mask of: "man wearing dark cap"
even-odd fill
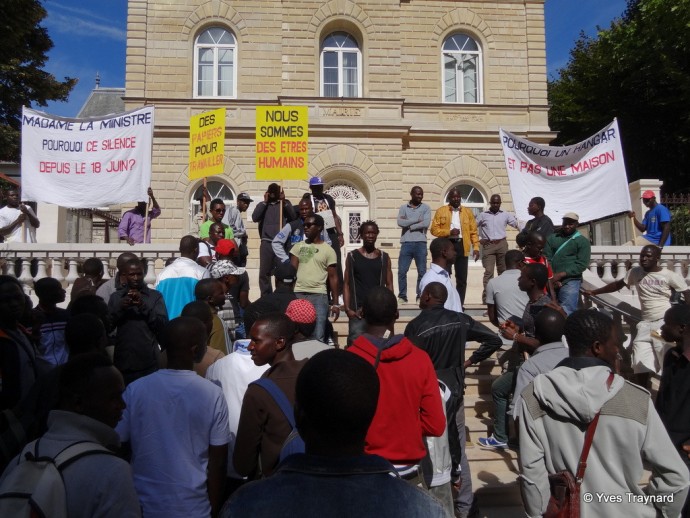
[[[553,281],[559,304],[569,315],[577,309],[579,300],[579,292],[582,281],[582,274],[589,266],[591,254],[591,246],[588,238],[581,235],[577,230],[579,216],[573,212],[569,212],[563,215],[562,224],[559,230],[548,237],[544,253],[550,262],[553,273]]]
[[[663,249],[663,247],[671,244],[670,232],[671,228],[670,222],[671,218],[670,212],[667,208],[656,201],[656,196],[654,192],[650,190],[645,190],[642,195],[642,202],[648,209],[642,221],[638,221],[634,212],[627,213],[635,225],[635,227],[644,234],[635,238],[633,244],[645,245],[651,243]]]
[[[341,220],[336,213],[336,203],[332,196],[324,192],[324,183],[322,178],[318,177],[312,177],[309,181],[309,185],[311,192],[311,201],[314,214],[319,214],[324,218],[325,224],[324,228],[330,240],[330,244],[335,252],[337,260],[336,270],[338,278],[339,293],[342,293],[343,273],[340,249],[345,245],[343,232],[341,225]]]
[[[297,218],[293,207],[289,201],[285,199],[284,193],[279,184],[271,183],[264,195],[264,200],[257,204],[252,214],[252,221],[259,224],[259,233],[261,241],[260,248],[259,281],[259,287],[262,295],[271,293],[272,289],[270,278],[270,274],[275,265],[276,260],[272,245],[273,238],[287,222]]]
[[[229,207],[224,216],[222,222],[227,225],[233,230],[234,238],[239,250],[239,256],[236,262],[239,266],[246,266],[246,259],[248,255],[247,240],[248,240],[245,225],[242,217],[242,213],[246,212],[250,204],[254,201],[247,192],[242,192],[238,195],[236,205]]]

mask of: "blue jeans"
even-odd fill
[[[329,311],[328,298],[327,294],[321,294],[301,292],[296,292],[295,294],[298,298],[307,300],[314,305],[316,312],[316,325],[313,337],[317,340],[324,342],[325,340],[325,329]]]
[[[348,327],[347,346],[350,346],[354,340],[363,334],[366,330],[366,322],[363,317],[362,319],[356,317],[349,319]]]
[[[427,255],[427,246],[425,241],[420,241],[416,242],[405,242],[401,244],[398,266],[398,275],[399,297],[407,300],[407,274],[413,259],[414,259],[418,274],[415,291],[418,298],[420,296],[419,289],[419,284],[427,269],[426,265]]]
[[[561,286],[557,291],[557,297],[559,305],[563,308],[565,312],[569,315],[578,309],[579,301],[579,291],[582,283],[581,279],[575,279],[569,281]]]

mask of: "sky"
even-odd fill
[[[67,76],[80,80],[71,94],[68,102],[52,103],[40,110],[56,115],[75,117],[95,86],[96,76],[100,76],[100,87],[125,87],[126,18],[127,0],[43,0],[48,16],[42,21],[55,45],[49,55],[45,69],[60,79]],[[627,0],[546,0],[545,7],[547,63],[548,78],[557,77],[557,71],[568,63],[569,51],[582,31],[591,36],[596,35],[596,27],[608,28],[612,19],[622,16]]]

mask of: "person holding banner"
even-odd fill
[[[252,214],[252,221],[259,224],[259,233],[261,241],[260,247],[259,284],[261,295],[270,294],[272,290],[270,275],[275,265],[276,257],[272,247],[272,240],[288,221],[298,219],[291,203],[286,199],[283,191],[278,183],[271,183],[264,195],[264,200],[257,204]]]
[[[151,220],[157,218],[162,212],[151,188],[149,187],[147,193],[154,207],[147,213],[147,201],[140,201],[135,208],[125,212],[118,227],[118,234],[120,241],[125,241],[131,245],[143,243],[151,243]]]
[[[529,201],[528,208],[528,214],[534,217],[527,222],[525,226],[516,237],[516,242],[518,246],[522,248],[527,244],[528,236],[531,232],[536,232],[542,235],[546,240],[554,231],[554,226],[552,221],[548,216],[544,214],[545,200],[541,197],[534,197]]]
[[[448,204],[441,207],[437,210],[432,221],[430,231],[433,236],[447,238],[454,244],[456,256],[454,263],[457,289],[462,303],[464,304],[467,284],[468,258],[471,245],[473,249],[473,257],[476,262],[479,258],[479,241],[477,224],[471,209],[461,206],[461,193],[457,187],[453,187],[448,194]],[[450,265],[447,273],[451,273]]]
[[[568,315],[577,310],[579,301],[579,292],[582,281],[582,274],[589,266],[591,254],[591,246],[589,240],[577,231],[579,220],[578,214],[569,211],[563,216],[561,229],[550,235],[547,241],[544,253],[550,262],[553,273],[553,281],[556,292],[558,303]]]
[[[645,214],[642,222],[638,221],[634,212],[629,212],[629,216],[638,230],[644,234],[634,239],[633,244],[640,245],[651,243],[662,249],[665,246],[671,244],[670,232],[671,228],[670,222],[671,218],[670,211],[663,205],[657,203],[655,193],[650,190],[645,190],[642,195],[643,204],[649,209]]]
[[[8,190],[6,194],[7,205],[0,210],[0,237],[4,238],[4,242],[11,243],[36,243],[36,229],[40,226],[40,222],[30,206],[20,203],[20,194],[19,189],[13,187]]]

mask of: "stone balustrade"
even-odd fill
[[[34,281],[46,277],[51,277],[60,281],[69,293],[74,282],[79,277],[78,265],[88,258],[95,257],[103,261],[105,273],[104,278],[108,279],[114,274],[116,258],[123,252],[133,252],[143,259],[146,265],[145,281],[150,287],[155,283],[156,275],[164,267],[166,259],[179,256],[178,243],[144,244],[131,246],[127,244],[90,244],[82,243],[76,244],[62,243],[42,244],[30,244],[2,243],[0,247],[0,259],[3,260],[2,273],[10,275],[16,275],[27,291],[31,290]]]
[[[62,282],[68,292],[78,276],[78,265],[86,259],[92,257],[100,258],[105,267],[105,278],[110,278],[114,273],[116,259],[122,252],[133,252],[143,258],[147,266],[145,280],[148,285],[153,286],[157,274],[164,267],[166,259],[179,256],[178,243],[158,243],[130,246],[126,244],[71,244],[67,243],[31,244],[0,243],[0,260],[4,260],[2,266],[3,273],[17,276],[29,292],[35,280],[50,276]],[[585,279],[595,287],[623,278],[627,270],[639,263],[640,246],[593,246],[590,265]],[[690,285],[690,247],[665,247],[662,256],[662,261],[666,267],[680,273]],[[247,269],[252,279],[258,275],[258,260],[248,262]],[[16,259],[21,259],[21,266],[15,271]],[[258,251],[254,250],[252,256],[258,259]]]
[[[637,246],[626,246],[608,247],[592,247],[592,251],[589,270],[583,275],[583,289],[595,289],[604,285],[624,278],[628,269],[639,265],[639,254],[641,247]],[[625,288],[617,292],[600,295],[584,301],[586,306],[593,305],[606,309],[613,313],[615,319],[625,323],[634,335],[634,324],[641,319],[639,299],[634,289]],[[682,276],[690,287],[690,247],[665,247],[661,259],[662,265]]]
[[[589,270],[592,278],[599,277],[604,285],[624,277],[628,269],[639,265],[639,254],[642,247],[636,246],[614,246],[598,247],[594,246],[592,250]],[[669,269],[684,277],[686,281],[690,286],[690,247],[678,247],[670,246],[664,248],[661,258],[661,263]]]

